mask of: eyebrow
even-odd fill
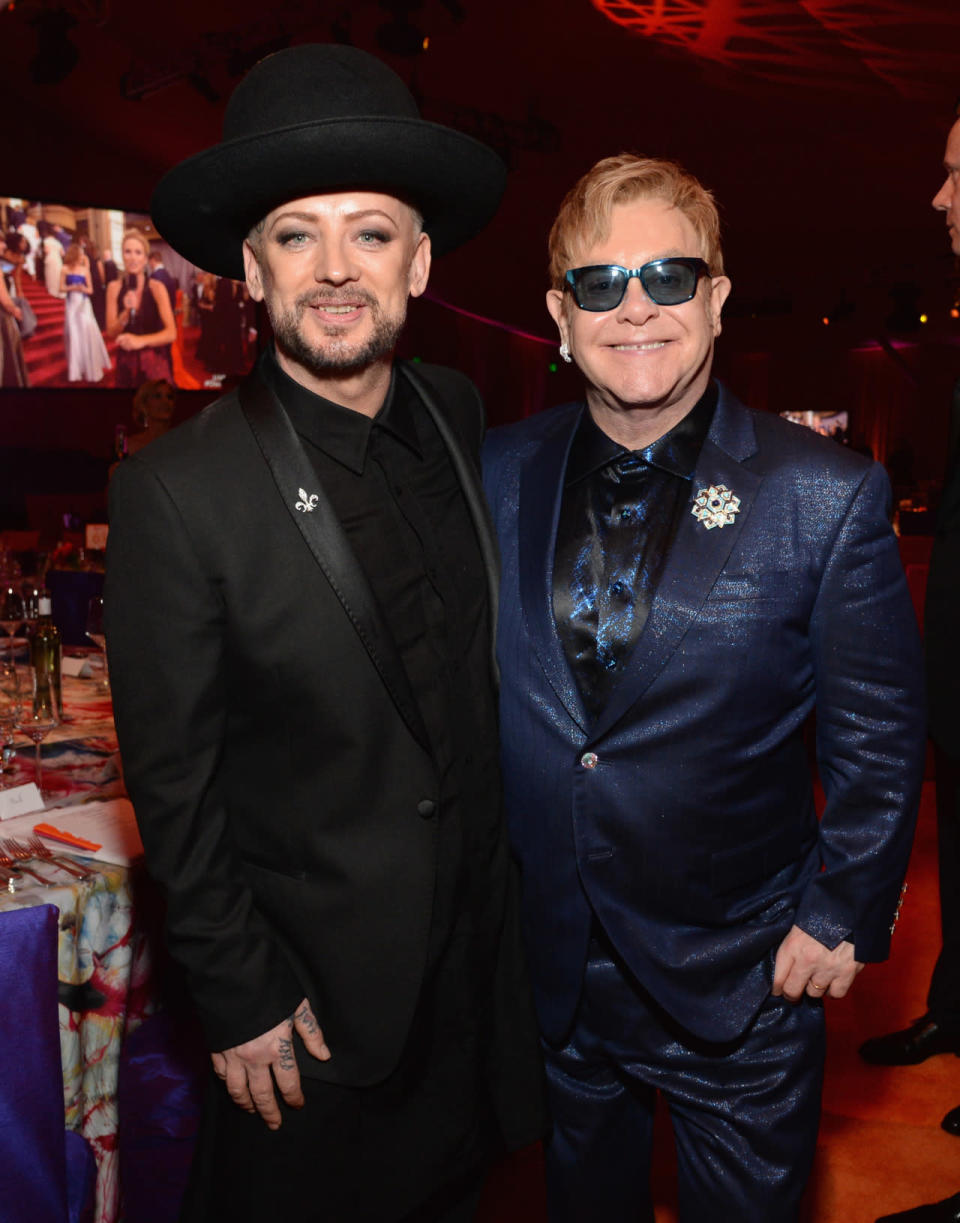
[[[318,223],[321,214],[305,211],[290,210],[280,213],[269,226],[271,232],[281,222],[293,220],[309,223]],[[379,209],[365,209],[345,214],[344,219],[348,221],[358,220],[369,217],[379,217],[385,219],[395,226],[399,223],[388,213]]]
[[[683,251],[679,248],[673,248],[667,253],[659,254],[650,259],[645,260],[639,267],[644,267],[651,263],[673,258],[703,258],[703,256],[697,255],[685,255]],[[613,261],[606,261],[606,262],[580,266],[600,266],[598,267],[611,266],[626,267],[627,265],[617,263]]]

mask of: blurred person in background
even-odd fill
[[[54,228],[48,221],[40,220],[38,227],[42,257],[43,279],[46,290],[49,295],[62,299],[66,294],[61,290],[61,274],[63,263],[63,248],[55,233]]]

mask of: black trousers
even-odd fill
[[[960,763],[935,746],[936,792],[938,835],[939,884],[942,936],[942,947],[934,969],[927,1001],[928,1012],[943,1026],[960,1031]]]
[[[470,1223],[479,1197],[489,1128],[480,1071],[480,1044],[474,995],[462,946],[456,941],[448,948],[429,987],[425,991],[400,1064],[384,1082],[368,1087],[348,1087],[301,1077],[306,1103],[299,1111],[281,1104],[282,1125],[270,1132],[260,1117],[238,1109],[211,1071],[197,1148],[180,1223],[256,1223],[288,1217],[309,1223]]]

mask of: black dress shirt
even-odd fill
[[[585,410],[568,458],[558,531],[553,578],[553,608],[559,636],[588,711],[594,718],[602,711],[643,629],[664,563],[685,506],[689,504],[691,479],[716,406],[718,390],[712,382],[697,404],[670,431],[641,451],[628,451],[608,437]]]
[[[259,370],[290,418],[368,580],[398,650],[426,726],[438,772],[439,820],[438,873],[429,959],[435,964],[456,925],[460,936],[482,898],[473,895],[475,881],[483,878],[498,835],[500,804],[494,689],[490,672],[490,621],[486,578],[473,523],[445,444],[411,386],[395,373],[383,406],[374,419],[315,395],[283,372],[270,348],[261,359]]]

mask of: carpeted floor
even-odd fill
[[[960,1190],[960,1140],[939,1129],[943,1114],[960,1103],[960,1060],[949,1054],[932,1058],[920,1066],[888,1069],[866,1066],[855,1052],[863,1039],[904,1026],[925,1010],[925,994],[940,942],[933,783],[927,780],[908,878],[908,890],[889,962],[865,968],[847,999],[827,1002],[829,1040],[823,1116],[817,1158],[805,1201],[804,1223],[873,1223],[879,1215],[938,1200]],[[496,1168],[485,1187],[478,1223],[546,1223],[540,1151],[531,1148]],[[675,1223],[675,1165],[668,1119],[662,1114],[657,1132],[655,1196],[657,1223]]]

